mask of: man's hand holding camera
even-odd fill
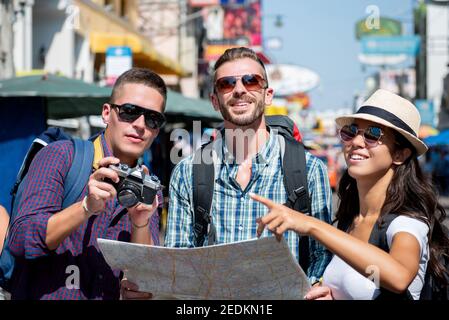
[[[113,157],[105,157],[99,163],[99,169],[94,172],[90,177],[88,184],[88,195],[85,199],[83,205],[85,210],[89,216],[102,212],[105,208],[106,201],[117,198],[118,202],[123,206],[127,208],[130,221],[132,225],[131,241],[141,243],[153,244],[149,228],[149,224],[152,216],[156,211],[159,204],[158,201],[157,192],[162,189],[158,179],[154,176],[149,175],[149,169],[145,166],[131,168],[125,164],[120,164],[120,159]],[[152,297],[150,293],[139,292],[137,286],[123,278],[121,285],[121,294],[123,299],[147,299]],[[151,200],[152,204],[148,204]]]
[[[97,214],[105,209],[106,201],[113,199],[117,196],[117,192],[112,184],[104,181],[106,179],[112,181],[118,182],[119,180],[118,174],[114,171],[108,168],[109,165],[121,163],[118,158],[111,157],[107,157],[100,160],[98,164],[100,168],[93,173],[91,175],[87,184],[88,194],[84,200],[83,205],[85,210],[89,217],[92,215]]]
[[[119,182],[119,177],[116,172],[109,168],[109,165],[118,164],[120,160],[114,157],[107,157],[99,160],[99,169],[94,172],[90,177],[88,183],[88,195],[85,199],[83,204],[84,206],[84,210],[87,211],[88,217],[92,215],[97,214],[104,210],[106,201],[116,198],[117,192],[115,187],[111,184],[103,180],[107,179],[114,182]]]
[[[100,168],[91,175],[88,184],[88,195],[84,201],[83,205],[85,210],[89,216],[99,213],[104,210],[106,201],[116,198],[122,206],[127,207],[130,218],[135,228],[139,228],[147,226],[152,215],[156,210],[158,205],[157,193],[162,187],[159,182],[155,177],[149,175],[149,170],[144,165],[138,170],[129,168],[127,165],[121,164],[119,159],[114,157],[107,157],[100,160],[99,165]]]

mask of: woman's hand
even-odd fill
[[[269,211],[265,216],[258,219],[257,235],[260,237],[265,227],[275,234],[278,240],[286,230],[292,230],[302,235],[308,235],[310,231],[311,218],[302,213],[291,209],[287,207],[255,194],[249,194],[252,199],[261,203],[267,207]]]
[[[315,286],[306,294],[305,299],[308,300],[334,300],[333,296],[332,295],[332,291],[329,287],[319,285],[321,286]]]

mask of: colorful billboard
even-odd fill
[[[248,46],[262,46],[262,32],[261,9],[261,4],[260,0],[256,0],[254,1],[246,1],[245,5],[224,7],[223,37],[227,40],[234,40],[239,43],[246,42]]]

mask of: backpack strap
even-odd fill
[[[81,196],[89,176],[92,172],[92,167],[94,156],[94,146],[91,141],[87,141],[76,138],[73,138],[74,154],[72,164],[64,182],[64,198],[62,206],[63,210],[75,202]]]
[[[281,148],[282,166],[284,182],[288,195],[287,201],[285,205],[295,210],[308,214],[311,212],[311,206],[309,196],[307,180],[306,159],[304,145],[293,139],[287,136],[278,136],[283,138],[284,143],[280,141]]]
[[[393,220],[399,216],[397,214],[389,213],[391,214],[384,215],[379,223],[377,220],[375,224],[374,225],[368,242],[388,253],[390,249],[388,245],[387,240],[386,233],[388,228]]]
[[[216,241],[216,229],[212,223],[212,219],[210,214],[212,202],[215,178],[214,164],[205,162],[202,156],[205,151],[210,151],[214,144],[211,142],[202,146],[194,153],[193,164],[192,184],[193,190],[193,214],[194,212],[193,223],[194,237],[193,242],[195,247],[200,247],[204,244],[206,233],[208,237],[208,245],[213,245]]]
[[[311,207],[308,189],[305,150],[303,144],[288,136],[279,136],[281,149],[284,184],[288,195],[286,206],[300,212],[307,214],[311,214]],[[298,250],[299,254],[299,264],[306,273],[310,264],[309,251],[309,237],[305,236],[299,236],[299,246]]]
[[[380,222],[378,221],[374,224],[368,243],[374,245],[379,248],[388,253],[390,249],[388,245],[386,233],[392,221],[400,215],[391,213],[383,216]],[[411,294],[408,289],[403,293],[398,294],[390,291],[380,286],[380,293],[376,299],[377,300],[414,300]]]
[[[36,137],[33,141],[25,156],[16,178],[16,180],[10,192],[11,198],[11,212],[14,207],[19,187],[28,171],[32,161],[37,153],[44,147],[53,142],[61,140],[70,140],[71,138],[63,129],[54,127],[49,127],[49,128]]]

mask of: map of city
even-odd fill
[[[140,291],[151,292],[155,298],[166,299],[302,299],[310,288],[306,275],[292,255],[285,240],[278,241],[273,237],[261,238],[227,244],[217,245],[198,248],[170,248],[135,244],[103,239],[98,239],[99,247],[111,268],[123,270],[127,279],[137,284]]]

